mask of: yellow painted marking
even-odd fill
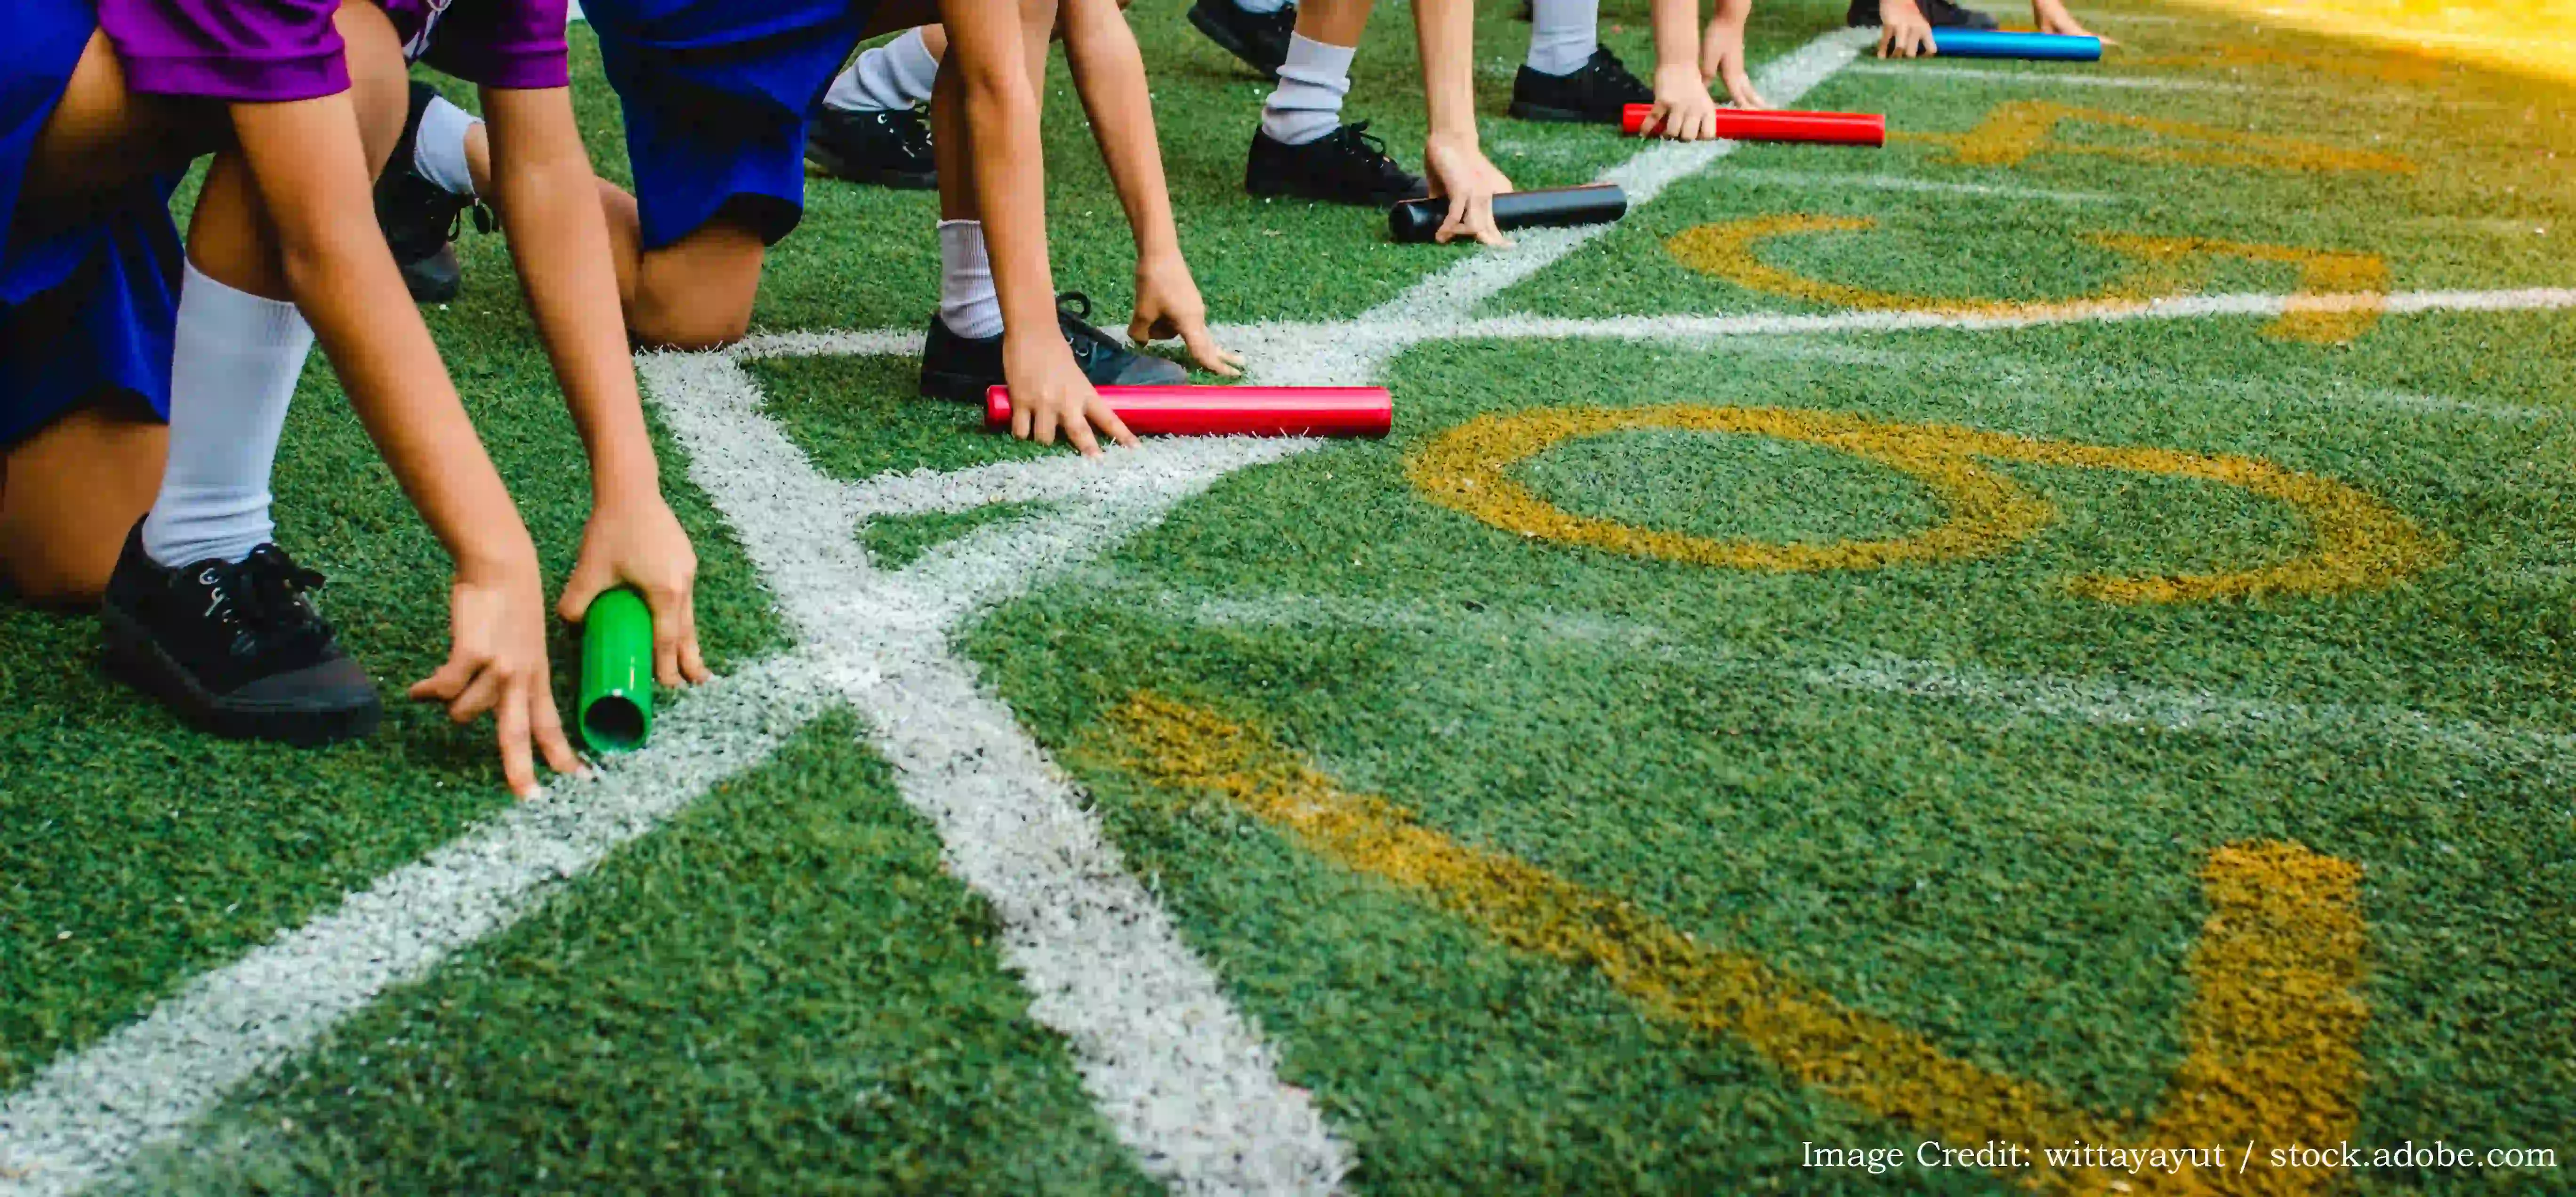
[[[2437,563],[2443,550],[2403,516],[2347,485],[2252,458],[2039,440],[1954,426],[1880,422],[1835,412],[1793,409],[1675,406],[1621,409],[1537,409],[1480,417],[1441,434],[1407,458],[1407,477],[1428,500],[1507,531],[1631,555],[1720,567],[1785,572],[1878,568],[1901,562],[1967,559],[1995,555],[2035,535],[2056,517],[2054,508],[1977,459],[2187,477],[2234,486],[2289,505],[2303,517],[2315,543],[2308,551],[2270,566],[2232,572],[2139,577],[2081,576],[2066,583],[2075,594],[2118,603],[2168,603],[2285,595],[2315,595],[2378,587]],[[1643,429],[1768,436],[1831,447],[1899,470],[1923,482],[1947,511],[1941,524],[1910,537],[1819,544],[1721,541],[1572,514],[1541,499],[1509,474],[1513,466],[1568,440]]]
[[[1759,292],[1850,309],[1902,311],[2019,319],[2060,319],[2082,315],[2106,315],[2143,309],[2154,299],[2187,293],[2206,280],[2211,259],[2225,257],[2291,265],[2299,271],[2298,289],[2286,300],[2285,311],[2262,331],[2269,338],[2321,344],[2347,344],[2374,326],[2384,308],[2389,276],[2385,262],[2375,254],[2195,238],[2164,238],[2119,234],[2093,235],[2089,241],[2135,260],[2134,268],[2096,294],[2066,301],[2014,301],[1947,298],[1877,290],[1811,278],[1762,262],[1758,247],[1777,237],[1872,230],[1875,219],[1808,215],[1772,215],[1697,226],[1668,239],[1667,248],[1682,264],[1723,281]]]
[[[1968,456],[1927,445],[1922,429],[1820,411],[1756,408],[1651,407],[1628,409],[1542,409],[1476,419],[1439,437],[1408,460],[1408,477],[1430,500],[1510,531],[1617,552],[1718,567],[1787,572],[1874,568],[1900,562],[1967,559],[1997,554],[2037,533],[2055,517],[2051,506]],[[1908,537],[1823,544],[1723,541],[1575,515],[1542,500],[1510,475],[1511,467],[1564,441],[1627,431],[1654,429],[1761,436],[1800,441],[1843,451],[1906,473],[1928,487],[1947,513],[1940,525]]]
[[[2102,246],[2149,263],[2188,269],[2204,267],[2210,259],[2223,257],[2294,265],[2299,271],[2298,289],[2288,299],[2285,312],[2264,330],[2266,337],[2320,344],[2346,344],[2374,327],[2384,309],[2389,280],[2387,265],[2378,255],[2354,251],[2321,250],[2200,238],[2163,238],[2126,235],[2099,235],[2090,239]]]
[[[1427,828],[1385,798],[1351,793],[1265,736],[1211,711],[1142,692],[1111,713],[1112,762],[1163,788],[1216,793],[1343,867],[1390,882],[1521,950],[1598,970],[1613,986],[1658,1016],[1739,1039],[1797,1082],[1954,1143],[2014,1142],[2028,1149],[2084,1143],[2154,1146],[2344,1141],[2353,1134],[2361,1076],[2356,1046],[2368,1013],[2356,995],[2364,939],[2354,866],[2281,842],[2222,847],[2203,872],[2212,913],[2190,964],[2196,995],[2187,1015],[2187,1056],[2168,1091],[2167,1111],[2144,1129],[2090,1112],[2047,1088],[1953,1056],[1920,1034],[1860,1010],[1752,955],[1705,945],[1625,901],[1584,887],[1507,854],[1468,847]],[[2016,1175],[2041,1192],[2075,1194],[2253,1192],[2291,1197],[2320,1191],[2332,1176],[2250,1166],[2242,1176],[2052,1168],[2043,1159]]]
[[[2016,166],[2035,153],[2101,155],[2141,161],[2233,166],[2282,170],[2414,173],[2413,162],[2393,155],[2345,149],[2321,143],[2097,109],[2081,108],[2044,100],[2016,100],[1997,105],[1977,127],[1964,133],[1900,133],[1895,139],[1947,146],[1952,162],[1976,166]],[[2061,125],[2067,122],[2115,127],[2153,134],[2158,140],[2147,144],[2112,144],[2064,140],[2057,136]]]

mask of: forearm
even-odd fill
[[[1413,5],[1430,136],[1474,143],[1477,137],[1473,90],[1473,0],[1419,0]]]
[[[416,313],[372,214],[372,190],[354,118],[343,95],[293,104],[237,105],[233,111],[243,150],[277,236],[288,290],[329,358],[355,410],[403,489],[461,569],[505,566],[532,556],[529,538],[450,381],[434,344]]]
[[[972,144],[974,191],[1007,334],[1037,331],[1052,336],[1056,321],[1046,235],[1042,151],[1038,133],[1039,109],[1024,74],[981,65],[968,69],[963,88],[964,108]]]
[[[494,167],[492,193],[531,312],[590,462],[595,502],[635,492],[658,493],[659,479],[633,369],[606,224],[587,157],[574,126],[568,95],[562,91],[493,91],[485,92]]]
[[[1133,232],[1139,261],[1180,254],[1180,250],[1159,147],[1144,60],[1129,25],[1113,0],[1066,0],[1061,18],[1066,52],[1076,87]]]
[[[1698,0],[1652,0],[1651,15],[1657,69],[1698,69]],[[1723,19],[1728,0],[1717,0],[1717,19]]]

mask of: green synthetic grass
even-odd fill
[[[1491,341],[1427,343],[1393,363],[1398,433],[1235,474],[1091,568],[991,614],[962,637],[968,656],[1093,799],[1110,835],[1351,1147],[1356,1191],[2007,1193],[2009,1180],[1970,1171],[1872,1176],[1802,1167],[1801,1142],[1910,1146],[1918,1134],[1788,1082],[1741,1044],[1657,1021],[1592,972],[1518,954],[1378,880],[1351,874],[1212,796],[1149,787],[1118,768],[1100,717],[1146,687],[1261,725],[1354,791],[1383,795],[1438,832],[1625,898],[1706,943],[1751,953],[1989,1069],[2042,1082],[2097,1112],[2154,1111],[2181,1056],[2202,859],[2220,844],[2281,837],[2360,865],[2368,942],[2359,1143],[2557,1148],[2558,1172],[2354,1175],[2354,1192],[2558,1192],[2576,1163],[2574,761],[2548,741],[2576,723],[2567,644],[2576,639],[2576,313],[2393,314],[2345,347],[2272,341],[2248,318],[1897,334],[1743,338],[1703,347]],[[168,1192],[1127,1191],[1149,1187],[994,954],[990,914],[937,866],[938,846],[844,717],[831,718],[502,934],[380,1002],[143,1169],[134,1187]],[[2129,266],[2086,235],[2190,236],[2380,254],[2397,289],[2576,285],[2569,89],[2454,67],[2391,83],[2384,56],[2214,18],[2129,22],[2101,17],[2124,43],[2101,66],[2027,68],[2235,85],[2240,91],[2081,88],[1854,72],[1827,82],[1803,106],[1887,112],[1898,131],[1963,132],[2001,101],[2032,98],[2408,156],[2414,175],[2336,175],[2040,154],[2013,168],[1958,166],[1938,147],[1747,147],[1482,309],[1570,317],[1831,311],[1697,274],[1663,244],[1700,224],[1788,213],[1875,218],[1876,229],[1770,241],[1761,261],[1834,283],[1971,301],[2086,295]],[[400,707],[373,741],[314,753],[205,741],[96,674],[94,621],[0,608],[0,1087],[31,1073],[504,806],[487,732]],[[2068,576],[2253,567],[2301,551],[2309,533],[2281,506],[2225,486],[2130,473],[1998,465],[2058,511],[2042,534],[1997,557],[1808,576],[1723,571],[1530,540],[1422,500],[1403,459],[1442,431],[1491,412],[1675,403],[1793,407],[2082,443],[2252,456],[2342,482],[2406,515],[2444,547],[2439,565],[2379,591],[2243,602],[2123,607],[2067,593]],[[1146,51],[1183,238],[1216,319],[1347,319],[1459,256],[1387,244],[1376,212],[1243,198],[1238,173],[1263,85],[1194,33],[1175,2],[1130,13]],[[1643,431],[1560,444],[1513,475],[1568,512],[1707,537],[1817,542],[1906,534],[1939,517],[1930,492],[1895,472],[1803,443]],[[389,692],[433,668],[445,641],[443,562],[318,365],[306,377],[278,471],[282,538],[332,579],[323,601]],[[468,290],[429,322],[559,585],[587,510],[577,444],[494,237],[467,238]],[[804,226],[774,252],[755,318],[765,330],[918,328],[936,298],[935,199],[815,181]],[[745,362],[769,415],[833,478],[1048,456],[980,431],[980,411],[912,399],[912,362],[819,357]],[[1122,327],[1131,285],[1128,235],[1059,66],[1047,102],[1051,231],[1058,278]],[[1525,29],[1500,0],[1480,12],[1478,102],[1496,160],[1525,187],[1582,181],[1635,148],[1598,130],[1501,119]],[[720,670],[788,646],[768,593],[665,439],[665,480],[703,560],[699,619]],[[1390,7],[1362,51],[1350,108],[1414,163],[1422,128],[1406,11]],[[2308,713],[2269,730],[2192,730],[2078,717],[2026,697],[2051,687]],[[851,534],[893,567],[1026,507],[870,520]],[[615,106],[578,31],[576,101],[603,175],[625,177]],[[1834,26],[1842,5],[1802,0],[1756,14],[1757,61]],[[2287,291],[2287,266],[2218,263],[2206,290]],[[1870,188],[1870,177],[2078,193],[2067,200]],[[1946,699],[1848,683],[1933,673],[1995,696]],[[1612,47],[1647,63],[1642,2],[1606,11]],[[2392,710],[2490,737],[2391,736]],[[2306,58],[2208,66],[2231,45]],[[2068,129],[2067,141],[2135,142],[2129,130]],[[559,690],[577,649],[557,635]]]

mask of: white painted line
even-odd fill
[[[1905,176],[1735,167],[1711,176],[1719,181],[1777,185],[1830,191],[1845,188],[1949,194],[2062,203],[2097,203],[2120,202],[2122,197],[2101,193],[2055,190],[1996,184],[1936,181]]]
[[[1240,349],[1250,361],[1252,380],[1273,385],[1363,384],[1376,378],[1393,355],[1423,338],[1411,330],[1445,325],[1468,317],[1478,305],[1608,233],[1615,225],[1524,231],[1511,249],[1460,248],[1462,260],[1414,284],[1399,296],[1351,320],[1324,324],[1275,324],[1245,328]],[[1872,40],[1868,30],[1843,30],[1825,34],[1756,71],[1756,85],[1775,104],[1790,105],[1853,61]],[[1657,142],[1601,174],[1598,181],[1617,183],[1628,192],[1632,210],[1650,202],[1672,183],[1699,172],[1743,143],[1718,141],[1694,143]]]
[[[1147,1172],[1184,1194],[1329,1192],[1350,1167],[1308,1095],[1279,1081],[1276,1056],[1105,838],[1085,801],[949,643],[971,617],[1112,547],[1232,470],[1310,450],[1316,442],[1215,439],[1160,441],[1090,462],[1070,455],[844,485],[820,476],[762,413],[756,386],[732,356],[652,355],[639,364],[647,389],[688,451],[690,475],[727,516],[812,654],[842,667],[830,677],[868,720],[870,742],[894,766],[900,795],[941,834],[947,868],[991,903],[1005,930],[999,954],[1032,993],[1031,1016],[1066,1037],[1093,1103]],[[968,510],[993,501],[1071,500],[1058,509],[1002,522],[936,548],[899,573],[876,571],[851,537],[856,515]],[[880,345],[876,339],[824,336],[778,352]]]
[[[1630,661],[1646,658],[1785,680],[1811,688],[1944,700],[1989,707],[2019,718],[2152,728],[2212,736],[2395,744],[2471,761],[2528,765],[2557,775],[2576,774],[2576,735],[2441,716],[2397,705],[2256,701],[2223,696],[2202,689],[2107,682],[2044,673],[2014,674],[1899,658],[1812,665],[1780,659],[1775,650],[1748,651],[1709,642],[1704,632],[1669,628],[1633,618],[1578,610],[1532,610],[1499,603],[1468,613],[1453,605],[1341,595],[1270,595],[1252,599],[1102,579],[1124,609],[1148,611],[1203,626],[1325,627],[1454,636],[1464,627],[1491,639],[1561,644],[1572,650]]]
[[[177,1138],[243,1083],[308,1050],[330,1029],[389,989],[422,979],[450,954],[503,930],[541,902],[554,883],[586,873],[615,849],[653,830],[716,783],[754,768],[826,705],[805,659],[774,658],[697,689],[660,715],[650,748],[609,761],[594,782],[559,782],[539,800],[519,805],[223,968],[198,977],[143,1017],[54,1062],[0,1105],[0,1196],[58,1197],[110,1178],[142,1150]]]

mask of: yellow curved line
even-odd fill
[[[1629,409],[1541,409],[1479,417],[1437,436],[1407,458],[1407,478],[1426,499],[1506,531],[1625,554],[1723,568],[1794,572],[1879,568],[1900,563],[1994,556],[2030,538],[2055,518],[2054,507],[1976,461],[1981,457],[2056,467],[2120,470],[2199,479],[2237,487],[2289,506],[2303,519],[2316,543],[2306,552],[2271,566],[2238,571],[2141,577],[2080,576],[2065,583],[2076,594],[2115,603],[2170,603],[2287,595],[2319,595],[2379,587],[2437,564],[2445,550],[2404,516],[2348,485],[2251,458],[2040,440],[1953,426],[1886,423],[1833,412],[1793,409],[1679,406]],[[1909,537],[1813,544],[1711,539],[1572,514],[1538,497],[1509,475],[1513,466],[1568,440],[1644,428],[1775,437],[1836,449],[1901,471],[1926,485],[1946,511],[1941,523]]]
[[[1657,1016],[1741,1040],[1795,1081],[1958,1145],[2011,1142],[2036,1159],[2010,1175],[2039,1192],[2087,1196],[2251,1192],[2297,1197],[2329,1188],[2332,1171],[2269,1170],[2164,1173],[2051,1166],[2038,1149],[2086,1144],[2160,1147],[2343,1142],[2355,1132],[2361,1076],[2358,1046],[2369,1012],[2357,994],[2365,939],[2355,866],[2281,841],[2231,845],[2214,851],[2201,875],[2211,911],[2188,967],[2194,982],[2183,1059],[2149,1128],[2093,1114],[2046,1087],[1952,1056],[1926,1036],[1857,1008],[1749,953],[1710,946],[1624,901],[1500,852],[1468,847],[1424,826],[1381,796],[1351,793],[1261,732],[1184,702],[1141,691],[1107,714],[1109,762],[1163,789],[1210,791],[1295,838],[1319,856],[1412,893],[1519,950],[1598,970],[1616,988]]]
[[[1628,409],[1540,409],[1478,418],[1445,433],[1407,460],[1407,477],[1430,500],[1511,532],[1629,554],[1726,568],[1797,572],[1880,567],[1901,562],[1971,558],[1996,554],[2032,536],[2054,518],[2051,506],[1964,455],[1927,444],[1919,430],[1829,412],[1759,408],[1656,407]],[[1508,474],[1512,466],[1567,440],[1646,428],[1773,437],[1821,445],[1886,465],[1922,482],[1946,510],[1943,522],[1909,537],[1812,544],[1712,539],[1575,515],[1540,498]]]

